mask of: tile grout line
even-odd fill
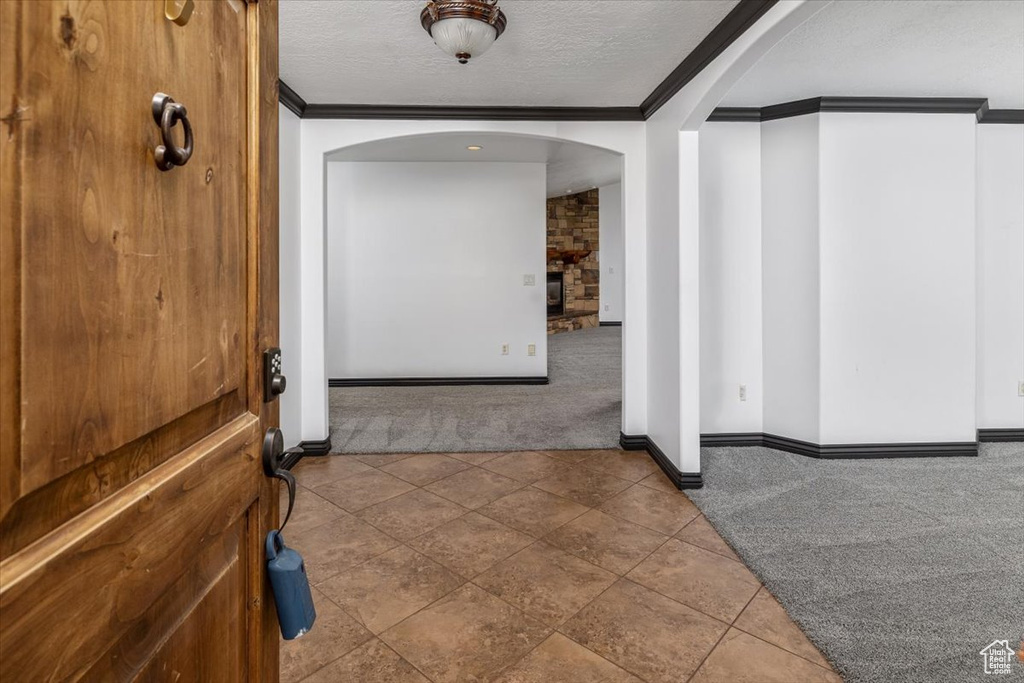
[[[349,515],[377,530],[388,538],[396,542],[397,546],[374,556],[324,580],[318,586],[334,577],[357,568],[399,547],[404,547],[418,555],[424,555],[410,546],[408,542],[427,534],[444,525],[462,518],[471,512],[475,512],[503,526],[509,526],[478,511],[482,508],[499,499],[527,488],[533,488],[576,504],[581,502],[539,488],[534,485],[538,482],[548,477],[543,477],[535,481],[527,483],[515,479],[473,463],[465,461],[459,461],[467,464],[468,467],[427,483],[422,486],[417,485],[398,477],[397,478],[413,486],[412,490],[404,492],[360,509],[353,513],[346,510],[332,501],[324,497],[312,489],[305,487],[311,493],[329,504],[344,515]],[[456,517],[406,540],[398,539],[367,520],[358,517],[357,513],[376,505],[384,503],[417,490],[422,490],[458,506],[464,511]],[[504,671],[519,663],[554,634],[558,633],[572,642],[601,658],[624,670],[628,670],[587,647],[575,641],[560,630],[568,622],[602,596],[622,578],[635,584],[636,582],[626,576],[660,550],[672,540],[676,540],[686,545],[697,548],[745,566],[744,562],[690,542],[677,538],[677,534],[690,525],[697,521],[704,514],[698,510],[698,514],[689,520],[674,534],[666,535],[659,531],[641,524],[637,526],[666,536],[665,540],[622,574],[608,570],[595,564],[586,558],[579,557],[576,554],[554,546],[558,550],[587,563],[599,569],[606,571],[615,576],[615,580],[604,590],[586,603],[579,609],[555,626],[551,627],[526,613],[500,596],[493,593],[475,582],[475,577],[467,578],[434,560],[428,556],[424,556],[429,561],[434,562],[462,580],[460,584],[443,595],[425,605],[403,619],[388,627],[385,631],[401,623],[449,596],[456,591],[470,584],[533,620],[545,626],[547,632],[545,636],[527,652],[500,670]],[[440,481],[472,469],[476,468],[492,474],[506,478],[521,484],[518,488],[476,508],[468,508],[455,501],[446,498],[442,495],[426,490],[424,486]],[[735,628],[739,631],[768,645],[782,650],[834,675],[834,670],[824,667],[820,664],[809,659],[784,647],[777,645],[735,626],[735,623],[753,601],[762,589],[767,590],[759,581],[759,588],[727,626],[725,631],[712,648],[708,652],[688,679],[689,681],[721,643],[730,628]],[[343,607],[332,600],[325,594],[323,594],[326,599],[351,618],[369,633],[371,637],[346,652],[324,664],[318,671],[330,665],[349,654],[356,649],[375,639],[379,641],[397,656],[423,675],[429,680],[433,680],[413,664],[396,652],[377,634],[372,632],[358,619],[354,617]],[[495,566],[526,549],[534,546],[541,542],[551,546],[545,539],[559,529],[571,523],[592,510],[598,510],[597,507],[583,505],[586,509],[581,514],[538,536],[527,533],[532,539],[531,543],[508,556],[499,560],[486,569],[476,574],[476,578],[485,573]],[[600,472],[610,477],[629,483],[627,487],[604,499],[598,504],[603,504],[608,500],[638,485],[655,491],[660,490],[641,483],[648,475],[637,481],[626,480],[599,468],[590,467],[589,471]],[[637,584],[671,601],[696,611],[720,623],[727,623],[720,619],[705,613],[698,609],[648,587],[643,584]],[[557,461],[564,463],[570,468],[578,466],[584,466],[585,461],[569,462],[544,454]],[[637,524],[631,520],[625,519],[617,515],[603,510],[599,511],[625,523]],[[368,466],[391,476],[397,476],[383,470],[379,467],[358,461]],[[325,486],[338,482],[358,475],[349,475],[323,485]],[[331,520],[302,531],[310,531],[336,520]],[[400,462],[415,455],[412,454],[394,462]],[[310,676],[317,672],[311,672]]]
[[[687,679],[686,683],[690,683],[710,656],[712,655],[733,626],[733,624],[746,609],[754,599],[760,590],[760,587],[738,613],[731,622],[727,624],[725,630],[716,642],[714,646],[708,651]]]

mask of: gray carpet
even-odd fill
[[[1024,679],[1024,663],[1017,663],[1011,676],[984,676],[980,650],[994,640],[1008,640],[1016,650],[1024,637],[1024,443],[983,444],[978,458],[822,461],[761,448],[710,448],[701,450],[705,488],[687,493],[849,682],[947,682]]]
[[[507,450],[612,448],[618,445],[621,421],[621,327],[601,327],[553,335],[548,338],[548,386],[380,387],[330,388],[331,439],[334,450],[347,453],[501,451]]]

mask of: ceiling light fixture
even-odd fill
[[[483,149],[482,146],[478,145],[468,145],[466,149],[470,151],[479,151]]]
[[[438,47],[446,53],[453,56],[462,64],[466,64],[471,57],[482,55],[497,39],[504,31],[507,21],[504,14],[497,4],[497,0],[429,0],[420,15],[421,25],[431,36]]]

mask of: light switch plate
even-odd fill
[[[535,286],[535,274],[525,274],[523,277],[523,282],[524,286]]]
[[[527,348],[528,356],[535,356],[536,354],[536,345],[534,344],[529,344]]]

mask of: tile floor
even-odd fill
[[[289,545],[303,552],[319,615],[314,630],[304,638],[281,644],[282,681],[377,683],[483,681],[510,683],[673,682],[840,683],[840,677],[686,497],[676,490],[644,452],[599,450],[497,453],[342,455],[304,459],[294,470],[300,485],[295,512],[284,533]]]

